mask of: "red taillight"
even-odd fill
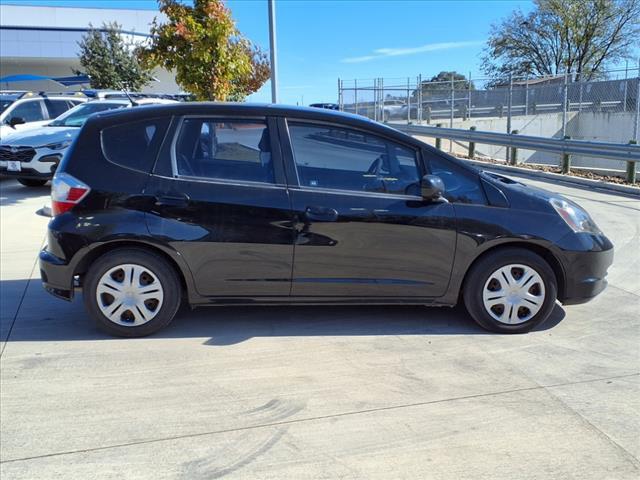
[[[61,202],[52,200],[52,216],[56,216],[61,214],[71,209],[76,204],[67,202]]]
[[[51,193],[52,205],[52,215],[56,216],[70,210],[82,200],[90,191],[90,187],[67,173],[61,172],[55,174],[52,183]]]
[[[76,202],[80,200],[88,190],[87,188],[73,187],[71,187],[67,195],[67,200],[71,202]]]

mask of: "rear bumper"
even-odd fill
[[[74,294],[74,281],[73,268],[62,260],[43,248],[39,255],[39,264],[41,279],[45,290],[55,296],[71,302]]]
[[[608,268],[613,262],[614,252],[613,247],[609,249],[600,251],[578,252],[564,252],[564,256],[565,282],[563,295],[559,300],[565,305],[572,305],[586,303],[604,290],[607,285],[606,277]]]

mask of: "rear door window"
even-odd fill
[[[139,121],[123,123],[113,126],[104,128],[101,133],[101,141],[103,153],[106,159],[115,164],[138,171],[148,172],[153,165],[169,121],[169,118],[156,118]]]
[[[173,152],[177,175],[210,179],[274,183],[274,172],[269,134],[266,121],[258,120],[203,118],[185,118],[181,125]]]

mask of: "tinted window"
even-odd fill
[[[361,191],[366,191],[414,195],[419,195],[419,183],[420,175],[416,160],[416,151],[376,136],[345,128],[294,123],[289,125],[291,140],[301,186]]]
[[[41,100],[33,100],[18,104],[9,114],[9,118],[15,117],[19,117],[23,119],[27,122],[40,121],[45,120],[41,107]]]
[[[264,121],[248,120],[230,120],[199,118],[187,118],[182,123],[175,147],[175,158],[178,175],[194,176],[206,178],[274,183],[274,174],[268,128]]]
[[[69,103],[65,100],[58,100],[48,99],[44,101],[48,110],[50,118],[55,118],[66,112],[70,108]]]
[[[450,201],[463,203],[486,204],[485,196],[477,176],[471,173],[440,156],[434,153],[428,160],[431,173],[438,176],[442,179],[445,186],[445,197]]]
[[[125,123],[103,129],[101,133],[102,150],[105,158],[113,163],[139,171],[149,171],[152,165],[160,145],[164,131],[168,123],[168,119],[151,119],[142,121]]]

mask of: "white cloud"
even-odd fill
[[[369,56],[365,56],[355,57],[345,58],[340,61],[343,63],[357,63],[369,61],[380,57],[382,57],[378,55],[367,55]]]
[[[360,63],[387,57],[412,55],[429,52],[477,46],[485,43],[482,41],[462,41],[458,42],[445,42],[428,44],[416,47],[404,48],[382,48],[374,50],[372,55],[345,58],[340,61],[343,63]]]

